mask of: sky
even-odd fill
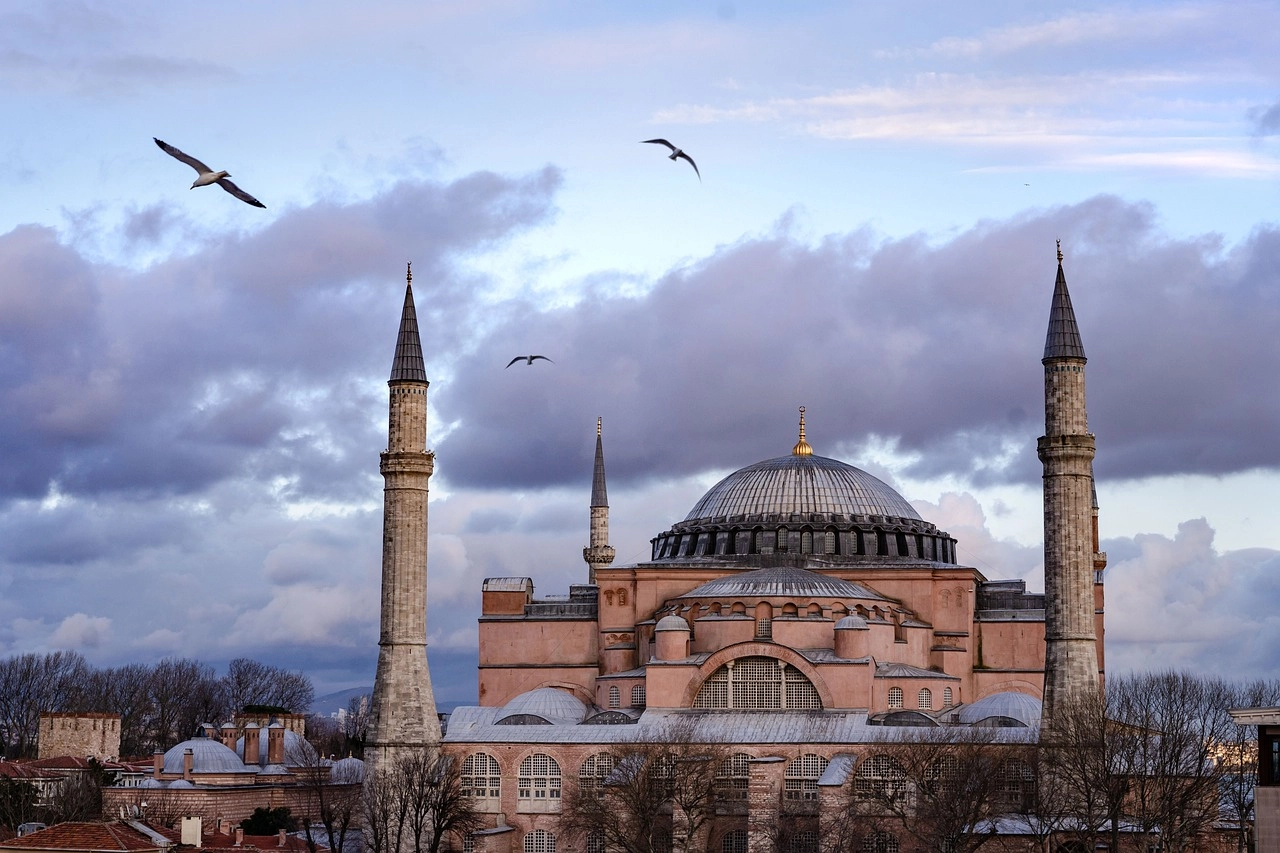
[[[859,466],[888,482],[959,543],[958,558],[993,579],[1022,578],[1042,589],[1040,468],[1034,442],[1043,431],[1042,356],[1059,241],[1084,345],[1106,575],[1108,671],[1179,668],[1244,680],[1280,676],[1280,224],[1280,64],[1277,2],[1018,3],[526,2],[68,2],[0,1],[0,529],[0,655],[73,648],[100,667],[189,655],[218,666],[241,655],[308,673],[320,692],[372,684],[376,653],[387,385],[409,261],[430,386],[429,443],[437,455],[429,514],[429,658],[441,704],[475,701],[476,625],[483,577],[531,576],[541,597],[584,581],[595,419],[602,417],[616,562],[633,563],[723,475],[791,449],[802,404],[814,452]],[[215,187],[187,189],[196,172],[159,150],[155,136],[210,164],[267,205],[257,210]],[[652,137],[670,138],[698,163],[669,160]],[[503,368],[516,354],[553,359]]]

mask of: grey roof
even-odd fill
[[[683,618],[675,614],[670,614],[657,621],[654,632],[679,631],[690,632],[690,627],[687,621]]]
[[[1070,358],[1085,360],[1085,354],[1068,291],[1062,266],[1059,260],[1043,359]]]
[[[406,381],[427,382],[411,284],[406,287],[405,299],[390,379],[391,382]]]
[[[907,664],[906,663],[878,663],[875,678],[925,678],[951,680],[960,680],[958,676],[951,675],[938,671],[925,669]]]
[[[1037,726],[1041,718],[1042,706],[1040,701],[1026,694],[1015,692],[1000,692],[985,697],[958,710],[960,723],[972,725],[993,717],[1006,717],[1020,722],[1027,726]]]
[[[518,592],[532,591],[533,587],[532,579],[527,577],[493,577],[484,579],[481,591]]]
[[[503,726],[496,723],[504,708],[469,706],[454,710],[444,741],[450,743],[599,744],[656,742],[670,737],[670,732],[676,727],[694,743],[767,744],[802,743],[825,744],[892,743],[902,739],[902,728],[868,724],[866,711],[719,711],[647,709],[634,725],[589,725]],[[1034,742],[1039,730],[1019,727],[984,730],[983,736],[1005,744]],[[953,727],[911,729],[911,737],[920,739],[955,738],[959,732]]]
[[[817,783],[821,786],[839,786],[844,784],[849,778],[857,759],[856,754],[846,753],[838,753],[832,757]]]
[[[884,596],[861,584],[791,566],[780,566],[732,574],[714,579],[678,597],[681,598],[791,596],[888,600]]]
[[[866,619],[856,614],[848,614],[837,621],[834,627],[835,630],[867,630],[869,627]]]
[[[591,507],[608,507],[604,459],[602,445],[601,424],[598,420],[598,426],[592,486]]]
[[[878,515],[923,520],[913,507],[891,487],[865,471],[834,459],[813,455],[788,455],[759,462],[741,469],[724,478],[703,496],[686,517],[685,521],[762,513],[781,513],[784,519],[791,513],[833,513],[849,515]]]
[[[163,764],[163,772],[171,774],[180,774],[184,772],[184,752],[189,749],[193,752],[193,773],[240,773],[253,772],[251,768],[247,768],[234,751],[217,740],[205,737],[196,737],[177,744],[164,753]]]
[[[584,703],[568,692],[555,688],[545,687],[535,689],[518,695],[500,709],[501,713],[495,722],[509,717],[524,716],[537,717],[554,726],[565,725],[575,725],[582,722],[587,715],[588,709]],[[452,716],[449,727],[455,725]]]

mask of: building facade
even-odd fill
[[[381,651],[375,700],[414,684],[424,690],[396,710],[412,718],[396,725],[428,745],[435,739],[461,762],[464,785],[488,816],[490,828],[467,841],[477,850],[555,853],[562,835],[564,792],[607,783],[623,752],[678,737],[694,755],[715,745],[724,789],[741,792],[742,808],[729,808],[705,830],[708,849],[739,853],[777,849],[777,826],[794,826],[792,848],[801,853],[831,828],[823,824],[844,790],[855,784],[876,784],[885,768],[876,751],[911,731],[982,727],[998,743],[1034,743],[1048,696],[1065,702],[1100,685],[1103,596],[1092,483],[1093,438],[1085,421],[1083,355],[1059,255],[1046,347],[1046,433],[1038,448],[1045,467],[1046,594],[1028,592],[1024,581],[994,579],[956,559],[956,540],[927,520],[890,486],[859,468],[819,454],[807,439],[804,407],[790,452],[743,467],[712,487],[680,521],[653,537],[648,561],[616,566],[609,543],[602,429],[598,423],[584,584],[570,586],[567,596],[538,597],[528,576],[484,579],[479,634],[478,706],[455,709],[442,735],[429,727],[425,665],[384,665],[400,605],[412,605],[415,632],[424,624],[425,550],[413,554],[421,589],[384,567]],[[406,510],[387,499],[387,537],[426,528],[425,475],[420,520],[402,521]],[[399,345],[392,375],[392,448],[396,446],[397,375],[404,376]],[[411,381],[427,386],[419,348]],[[376,745],[392,743],[394,725],[371,738]],[[408,431],[425,435],[425,404],[418,424]]]

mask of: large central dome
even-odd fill
[[[916,520],[923,520],[906,500],[883,481],[860,469],[837,460],[813,455],[791,455],[761,461],[728,475],[705,494],[687,515],[684,521],[759,514],[782,514],[784,518],[793,513],[819,513],[852,516],[882,516]]]

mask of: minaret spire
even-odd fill
[[[593,585],[597,583],[597,569],[611,564],[615,556],[615,549],[608,544],[608,506],[602,438],[602,418],[598,418],[590,513],[589,546],[583,549],[583,556],[589,567],[589,583]]]
[[[406,292],[389,385],[388,446],[381,456],[380,470],[384,480],[383,550],[379,652],[371,710],[371,722],[365,756],[373,768],[390,767],[399,756],[438,746],[441,735],[426,659],[427,515],[428,483],[434,467],[434,454],[426,449],[428,380],[426,376],[411,284],[411,265],[406,273]]]
[[[1044,502],[1045,624],[1046,651],[1043,723],[1052,727],[1055,716],[1075,703],[1096,696],[1099,689],[1099,661],[1095,624],[1095,573],[1097,554],[1094,523],[1096,503],[1092,473],[1096,439],[1088,430],[1085,396],[1085,356],[1066,284],[1059,241],[1057,273],[1042,364],[1045,371],[1045,435],[1038,440],[1038,454],[1043,464]]]

